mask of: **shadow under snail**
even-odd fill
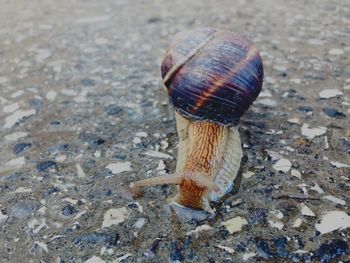
[[[177,204],[194,209],[202,209],[212,213],[214,212],[210,205],[210,201],[216,201],[231,191],[241,163],[242,151],[239,133],[237,128],[240,118],[253,102],[261,91],[263,80],[263,69],[262,60],[258,51],[253,43],[245,38],[229,32],[207,28],[181,32],[176,35],[166,52],[161,68],[161,74],[171,102],[175,109],[175,115],[179,140],[176,172],[172,175],[161,176],[138,181],[131,183],[131,187],[136,188],[143,186],[162,184],[179,184],[179,191],[174,200]]]

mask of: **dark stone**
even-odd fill
[[[277,255],[282,258],[286,258],[288,257],[288,253],[286,249],[287,243],[287,239],[284,237],[279,237],[273,240],[273,241],[277,248]]]
[[[110,105],[109,105],[104,109],[107,114],[107,115],[114,116],[119,114],[123,112],[123,108],[114,104]]]
[[[91,79],[87,78],[83,79],[82,78],[81,83],[82,85],[88,87],[94,86],[95,85],[95,81]]]
[[[246,251],[247,245],[245,243],[241,242],[237,244],[235,248],[235,251],[244,253]]]
[[[298,111],[304,113],[308,113],[313,111],[313,108],[309,106],[299,106],[297,109]]]
[[[262,193],[268,194],[272,193],[274,190],[274,188],[273,187],[268,185],[269,186],[263,186],[261,190],[264,192]]]
[[[150,18],[146,21],[149,23],[153,23],[160,22],[162,19],[159,17],[154,17]]]
[[[135,203],[129,203],[127,206],[128,208],[137,209],[140,207]]]
[[[116,246],[118,242],[119,238],[119,234],[118,233],[112,234],[114,233],[92,233],[90,234],[84,234],[75,238],[74,241],[75,245],[82,244],[87,244],[104,246],[107,245],[112,246]]]
[[[158,238],[154,240],[151,245],[148,249],[148,254],[149,252],[150,256],[154,257],[156,254],[161,240],[162,239]]]
[[[81,134],[80,132],[79,139],[82,141],[88,144],[89,146],[90,147],[94,149],[105,142],[105,140],[94,134],[86,133],[87,132],[82,132]]]
[[[318,250],[315,251],[316,255],[314,256],[322,262],[320,263],[326,263],[331,261],[331,260],[341,256],[347,253],[348,251],[349,246],[348,246],[347,242],[344,241],[339,239],[334,239],[322,244],[321,245]]]
[[[287,241],[286,237],[282,236],[281,237],[277,237],[272,239],[263,239],[259,237],[255,238],[255,243],[260,256],[266,259],[271,258],[287,258],[289,257],[289,253],[287,250]]]
[[[334,108],[329,108],[327,107],[323,109],[323,112],[328,116],[334,118],[343,118],[347,116],[342,112],[341,112]]]
[[[54,120],[50,122],[50,125],[61,125],[61,122],[57,120]]]
[[[260,238],[255,238],[257,250],[258,251],[260,256],[266,259],[270,258],[274,258],[277,257],[277,253],[271,248],[269,246],[268,241]]]
[[[299,95],[295,89],[290,89],[286,92],[288,92],[287,97],[288,98],[295,98],[299,100],[305,100],[305,97],[301,96],[302,95]]]
[[[47,161],[45,161],[40,163],[36,165],[37,170],[40,172],[42,172],[54,167],[55,168],[57,168],[57,166],[56,162],[49,160]]]
[[[17,155],[18,154],[27,149],[31,147],[33,145],[30,143],[19,143],[15,145],[14,145],[13,149],[13,153]]]
[[[265,225],[267,222],[267,217],[268,209],[264,208],[252,208],[254,209],[249,209],[250,215],[249,219],[249,223],[253,225],[261,224]]]
[[[76,208],[72,205],[71,204],[67,204],[67,205],[63,207],[62,212],[63,215],[65,216],[69,216],[73,215],[73,214],[78,212]]]
[[[180,245],[180,242],[176,240],[170,242],[170,261],[177,261],[182,262],[184,261],[184,257],[183,253],[182,248]]]
[[[10,216],[21,219],[24,219],[29,217],[40,207],[40,203],[35,201],[24,201],[16,203],[11,209],[10,212]]]
[[[282,77],[286,77],[287,76],[287,72],[281,72],[277,74]]]

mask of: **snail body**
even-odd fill
[[[173,175],[157,177],[134,182],[133,187],[168,183],[179,185],[179,192],[175,200],[178,204],[195,209],[202,209],[211,212],[210,201],[216,201],[231,191],[240,166],[242,155],[241,143],[237,126],[240,118],[253,102],[261,91],[263,76],[263,69],[261,57],[253,43],[244,38],[228,32],[211,29],[200,29],[178,33],[167,50],[161,68],[161,74],[171,102],[175,109],[175,116],[179,141],[176,171]]]

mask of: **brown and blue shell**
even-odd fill
[[[229,126],[238,124],[240,118],[256,98],[261,90],[263,78],[263,67],[260,55],[256,48],[252,42],[240,36],[227,32],[210,29],[200,29],[185,32],[178,34],[168,49],[161,66],[161,73],[171,101],[177,111],[185,117],[195,120],[204,120],[220,124],[225,126]]]

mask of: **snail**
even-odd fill
[[[258,51],[253,43],[245,38],[234,33],[207,28],[182,32],[178,33],[167,50],[161,66],[161,74],[171,103],[175,109],[175,117],[179,140],[176,172],[172,175],[161,176],[138,181],[131,183],[132,188],[161,184],[178,184],[179,191],[174,200],[177,204],[194,209],[200,209],[213,213],[210,202],[218,200],[231,191],[241,163],[242,150],[239,132],[237,126],[241,117],[257,97],[261,90],[263,81],[263,69],[262,60]]]

